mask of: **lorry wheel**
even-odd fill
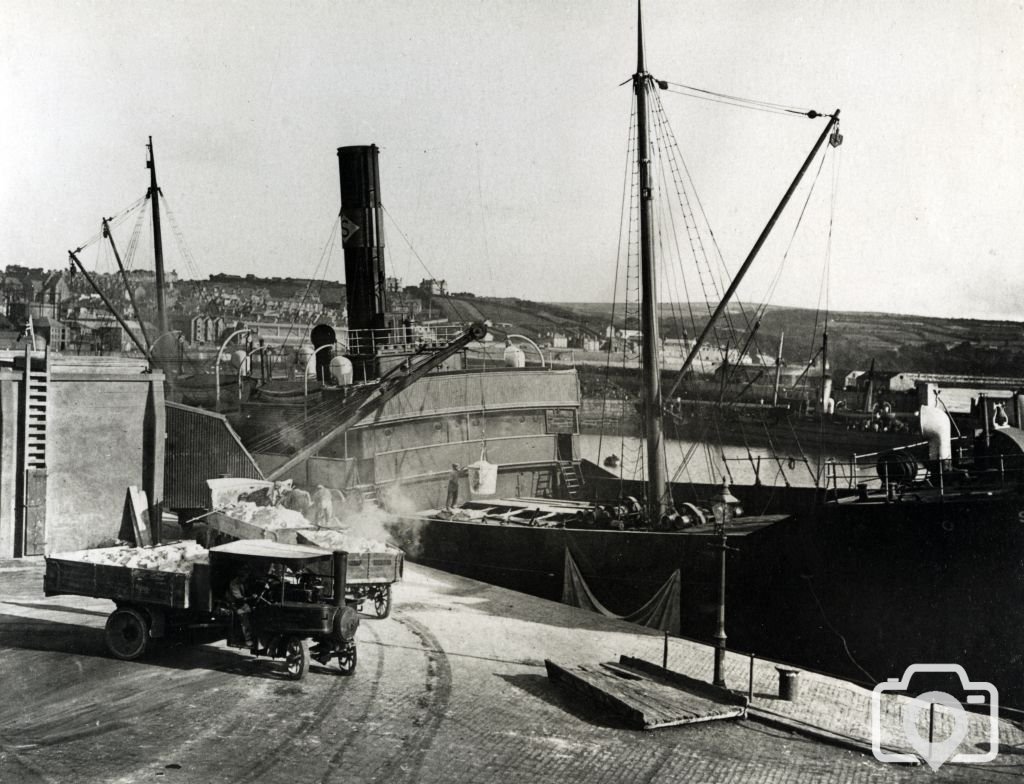
[[[148,644],[149,632],[147,620],[141,612],[133,608],[123,607],[117,609],[110,614],[105,625],[105,637],[107,646],[112,655],[121,660],[134,660],[140,658],[146,650]]]
[[[392,602],[392,593],[390,585],[386,585],[382,588],[379,588],[374,596],[374,607],[378,618],[386,618],[390,615]]]
[[[285,655],[286,671],[289,679],[296,680],[302,679],[309,668],[310,658],[307,641],[296,637],[289,637],[285,645]]]
[[[354,644],[338,653],[338,664],[342,676],[349,676],[355,673],[357,663],[357,649]]]

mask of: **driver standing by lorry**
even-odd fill
[[[247,601],[249,584],[252,573],[251,567],[247,564],[243,564],[229,583],[226,593],[226,597],[231,606],[243,633],[246,646],[251,648],[253,644],[251,621],[250,617],[251,609]]]

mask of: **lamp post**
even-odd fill
[[[724,670],[727,638],[725,627],[726,573],[727,552],[735,549],[728,546],[727,525],[732,521],[734,514],[741,513],[738,500],[729,491],[728,483],[723,479],[722,489],[712,500],[712,510],[718,542],[713,546],[719,553],[719,587],[717,611],[717,628],[714,636],[715,648],[713,685],[726,689]]]
[[[237,336],[243,334],[255,334],[255,330],[248,328],[233,331],[224,341],[219,348],[215,363],[215,410],[220,412],[220,361],[224,350],[228,344]]]

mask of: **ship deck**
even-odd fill
[[[513,526],[527,528],[565,528],[587,530],[603,530],[613,533],[625,533],[651,529],[630,528],[620,531],[609,528],[589,527],[577,522],[577,515],[596,508],[594,504],[582,501],[541,498],[519,498],[511,499],[498,498],[486,500],[470,501],[454,509],[436,508],[421,510],[402,518],[407,519],[494,526]],[[788,515],[750,515],[732,520],[725,528],[729,536],[746,536],[787,519]],[[718,532],[714,523],[685,527],[675,532],[682,535],[711,535]]]

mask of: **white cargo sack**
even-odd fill
[[[487,496],[496,494],[498,466],[482,458],[467,467],[470,491],[473,496]]]

